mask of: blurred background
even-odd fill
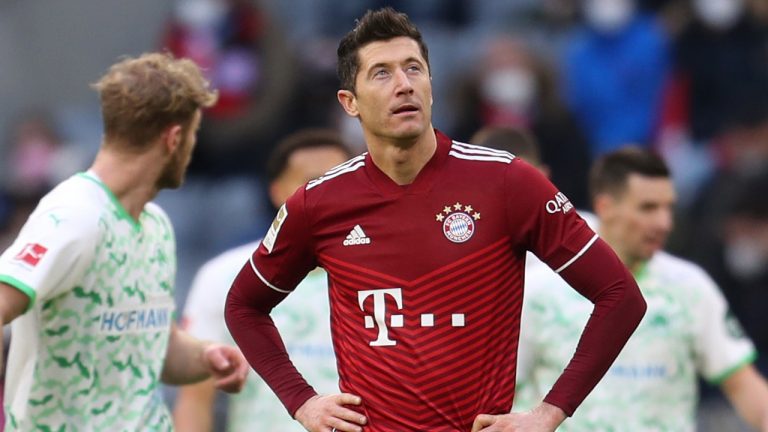
[[[757,366],[768,374],[768,321],[764,317],[768,302],[768,8],[766,0],[422,0],[418,1],[332,0],[71,0],[56,2],[37,0],[0,0],[0,247],[6,248],[39,198],[55,183],[89,166],[101,141],[97,94],[89,88],[117,58],[163,48],[197,61],[221,93],[220,103],[207,112],[186,184],[178,191],[163,191],[157,201],[168,211],[176,227],[179,255],[177,299],[181,309],[193,274],[203,261],[230,247],[261,237],[273,214],[264,192],[264,159],[278,139],[301,127],[336,127],[352,147],[364,151],[358,122],[345,116],[336,101],[335,50],[339,39],[367,9],[390,5],[408,14],[422,31],[430,51],[434,91],[434,125],[459,141],[466,140],[482,126],[501,125],[527,127],[541,143],[543,161],[552,169],[554,183],[580,208],[588,208],[586,174],[593,158],[630,142],[656,149],[671,165],[680,198],[677,229],[667,249],[701,264],[717,280],[736,314],[762,354]],[[741,429],[716,391],[704,387],[700,430],[724,431]]]

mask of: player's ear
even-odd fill
[[[357,102],[355,94],[351,90],[341,90],[337,91],[337,98],[339,102],[347,114],[354,117],[359,117],[359,111],[357,106]]]
[[[600,193],[594,196],[593,203],[593,208],[596,214],[600,220],[610,219],[615,212],[616,204],[615,199],[612,195],[605,193]]]
[[[161,135],[161,139],[163,146],[168,154],[174,153],[180,145],[182,141],[183,136],[183,129],[181,125],[177,124],[173,124],[165,129]]]

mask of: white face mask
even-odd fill
[[[759,275],[765,270],[768,263],[768,258],[763,253],[761,245],[755,239],[743,237],[745,238],[738,238],[725,245],[724,255],[725,261],[728,267],[733,274],[740,279],[751,279]]]
[[[715,29],[724,30],[731,28],[740,18],[744,10],[744,0],[693,0],[693,11],[703,23]]]
[[[494,71],[483,80],[481,89],[484,99],[493,104],[509,108],[520,110],[528,109],[533,101],[536,93],[536,82],[535,78],[531,72],[527,70],[519,68],[507,68]]]
[[[592,27],[599,31],[609,33],[615,32],[624,28],[631,19],[634,14],[635,9],[634,0],[585,0],[584,7],[584,12],[586,20]]]
[[[226,7],[221,0],[177,0],[175,7],[176,16],[181,24],[194,28],[207,28],[216,25],[226,12]]]

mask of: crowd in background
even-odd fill
[[[757,363],[764,375],[768,372],[768,328],[763,312],[768,302],[768,24],[768,3],[760,0],[492,0],[351,1],[337,0],[256,1],[250,0],[175,0],[161,39],[146,51],[164,48],[203,65],[220,94],[220,102],[206,113],[185,187],[158,196],[176,226],[179,257],[177,300],[182,304],[194,271],[202,262],[225,248],[261,237],[273,215],[264,192],[264,162],[274,143],[290,132],[307,127],[331,127],[339,130],[349,145],[362,153],[363,142],[357,121],[346,116],[336,101],[335,49],[339,38],[365,10],[390,5],[408,14],[424,32],[434,70],[435,126],[456,140],[465,141],[482,126],[515,126],[529,129],[541,145],[543,162],[551,168],[553,182],[580,208],[588,208],[587,171],[593,158],[628,143],[657,149],[671,167],[680,198],[677,229],[667,249],[698,262],[715,277],[740,321],[762,354]],[[0,247],[6,248],[39,198],[54,184],[89,165],[96,143],[75,143],[58,131],[73,128],[53,121],[45,109],[20,107],[18,119],[1,142],[3,156],[0,178]]]

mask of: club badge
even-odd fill
[[[471,205],[466,205],[456,202],[454,205],[445,205],[441,212],[436,214],[436,221],[442,223],[442,230],[447,239],[455,243],[462,243],[468,241],[473,235],[476,229],[476,223],[481,217],[480,212],[476,211]]]

